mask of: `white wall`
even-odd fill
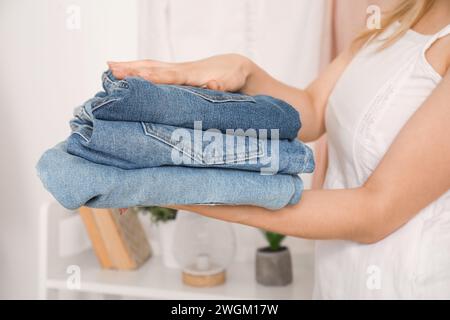
[[[57,0],[0,0],[0,38],[2,43],[0,53],[0,105],[3,122],[0,128],[1,149],[0,166],[0,194],[2,206],[0,213],[0,298],[35,298],[37,294],[37,221],[39,206],[50,197],[36,177],[34,166],[44,150],[67,136],[69,132],[68,124],[73,108],[91,96],[99,89],[101,72],[106,68],[105,61],[109,59],[135,59],[137,52],[137,6],[135,0]],[[71,5],[79,6],[81,10],[81,30],[71,30],[66,26],[71,12],[65,12]]]

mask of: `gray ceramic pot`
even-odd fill
[[[271,251],[269,247],[258,249],[256,253],[256,262],[255,266],[256,270],[256,280],[259,284],[267,286],[285,286],[291,284],[293,279],[291,255],[289,249],[283,246],[279,251]]]

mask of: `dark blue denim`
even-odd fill
[[[290,105],[284,101],[265,95],[251,96],[235,93],[222,92],[187,86],[165,85],[156,85],[140,78],[134,77],[129,77],[123,80],[117,81],[109,70],[102,75],[105,93],[100,93],[98,97],[104,97],[105,101],[99,100],[93,108],[93,115],[98,119],[102,120],[147,122],[194,129],[194,121],[202,121],[204,130],[211,129],[217,129],[224,132],[228,129],[265,129],[269,130],[274,129],[279,130],[279,139],[295,139],[301,126],[299,113]]]

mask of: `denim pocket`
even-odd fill
[[[190,93],[200,97],[206,100],[214,103],[237,102],[247,102],[256,103],[255,99],[251,96],[236,93],[224,92],[206,89],[196,87],[186,86],[172,86],[175,88],[186,91]]]
[[[187,156],[195,163],[207,166],[208,165],[223,165],[240,163],[244,163],[248,161],[258,159],[266,156],[263,145],[259,140],[258,140],[255,148],[248,147],[249,150],[235,151],[234,148],[230,151],[226,150],[219,155],[211,154],[204,152],[204,147],[202,141],[201,151],[196,149],[191,141],[175,141],[172,135],[174,131],[171,129],[161,126],[157,126],[151,123],[147,123],[141,122],[145,135],[153,138],[163,143],[171,150],[176,150]],[[191,129],[189,132],[193,132]]]

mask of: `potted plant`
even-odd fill
[[[292,269],[292,263],[290,251],[287,247],[281,245],[283,240],[285,239],[285,235],[266,231],[262,231],[268,243],[268,246],[258,249],[256,253],[256,262],[255,266],[256,276],[256,280],[259,284],[267,286],[285,286],[291,283],[293,278]]]
[[[161,253],[163,260],[164,265],[169,268],[180,268],[174,256],[173,250],[173,246],[175,231],[175,220],[178,213],[176,209],[172,209],[153,206],[151,207],[146,207],[142,208],[143,212],[149,214],[152,223],[158,225],[159,238]]]

